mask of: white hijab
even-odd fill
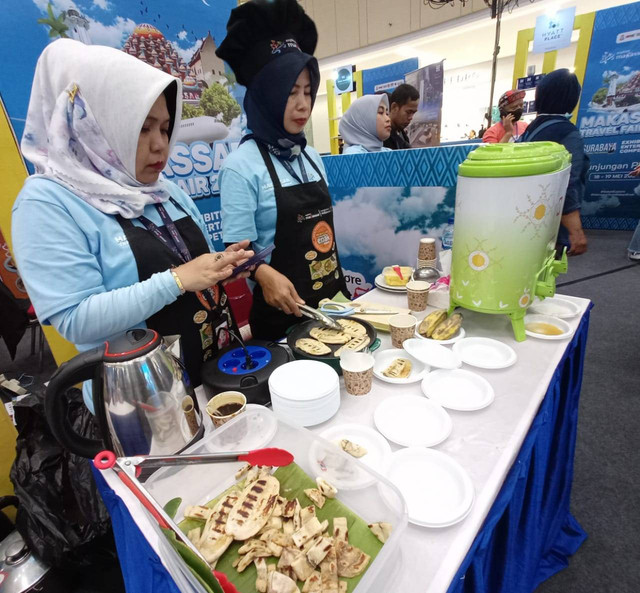
[[[175,114],[170,142],[172,147],[181,119],[181,81],[119,50],[105,46],[89,45],[70,39],[60,39],[45,48],[37,63],[21,148],[23,155],[34,164],[37,175],[53,179],[102,212],[121,215],[126,218],[135,218],[141,215],[145,205],[167,201],[170,196],[165,180],[159,179],[155,184],[143,184],[136,180],[136,154],[140,130],[154,102],[171,83],[177,83],[175,105],[168,105],[169,112]]]
[[[368,152],[380,151],[384,143],[377,135],[377,115],[380,104],[384,104],[388,110],[389,106],[388,94],[384,93],[380,95],[365,95],[354,101],[341,119],[339,126],[339,132],[344,141],[344,148],[351,146],[362,145]]]

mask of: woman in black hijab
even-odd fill
[[[536,90],[535,104],[538,115],[520,138],[520,142],[545,141],[552,141],[563,145],[572,156],[572,163],[569,182],[563,209],[562,224],[558,238],[558,244],[569,247],[568,255],[578,255],[587,251],[587,242],[580,219],[580,210],[585,188],[586,177],[589,166],[589,158],[584,152],[584,142],[577,127],[569,120],[579,101],[581,89],[577,76],[566,69],[558,69],[544,76]]]
[[[348,296],[336,246],[331,199],[327,188],[325,171],[318,153],[306,143],[304,128],[310,118],[320,80],[317,60],[312,55],[317,42],[317,32],[313,22],[295,0],[252,0],[233,10],[227,26],[227,36],[216,53],[231,66],[239,83],[247,87],[244,105],[250,134],[244,137],[239,148],[227,157],[220,174],[223,240],[231,244],[238,233],[250,239],[256,252],[274,244],[275,248],[268,262],[257,267],[253,275],[255,283],[250,321],[253,337],[263,339],[276,339],[284,336],[287,328],[300,319],[299,305],[306,304],[316,308],[322,298],[332,298],[341,291]]]

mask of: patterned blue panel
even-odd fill
[[[634,231],[640,220],[634,218],[610,217],[587,216],[581,216],[584,229],[616,230],[627,231]]]
[[[405,151],[390,151],[363,154],[328,156],[323,158],[330,187],[450,187],[456,185],[458,166],[477,145],[468,145],[451,146],[409,150]]]
[[[633,3],[597,12],[593,31],[598,31],[610,28],[614,28],[623,25],[640,21],[640,2]]]

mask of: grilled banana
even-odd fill
[[[458,313],[454,313],[448,318],[439,324],[432,333],[431,337],[436,340],[447,340],[455,335],[461,327],[463,318],[462,314]]]
[[[425,317],[420,325],[418,330],[421,335],[427,337],[431,337],[433,333],[437,326],[447,318],[447,310],[436,310]]]

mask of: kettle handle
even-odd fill
[[[74,431],[68,418],[68,406],[66,391],[78,383],[94,379],[104,360],[105,345],[102,346],[83,352],[59,367],[50,380],[45,393],[45,414],[53,435],[61,445],[73,453],[86,458],[92,458],[106,447],[101,440],[90,439],[79,435]],[[94,392],[94,410],[100,420],[100,409],[104,409],[103,401],[99,401]],[[99,422],[102,433],[104,434],[103,422]]]

